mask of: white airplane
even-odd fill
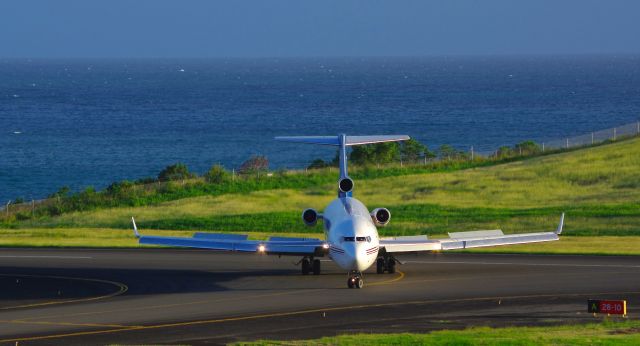
[[[248,235],[219,233],[196,233],[191,237],[141,236],[132,216],[134,232],[140,244],[147,244],[245,252],[275,255],[301,256],[301,266],[302,274],[320,274],[321,264],[319,257],[327,256],[343,269],[348,271],[348,279],[347,283],[349,288],[362,288],[364,283],[362,273],[375,263],[377,273],[394,273],[397,261],[395,255],[399,253],[448,250],[551,241],[558,240],[563,228],[564,212],[556,231],[546,232],[504,235],[501,230],[458,232],[449,233],[449,239],[428,239],[426,235],[383,238],[379,237],[377,228],[389,224],[391,214],[387,208],[377,208],[370,212],[363,203],[352,197],[354,183],[347,174],[347,157],[346,148],[350,146],[408,140],[408,136],[401,135],[369,136],[349,136],[342,134],[338,136],[312,136],[278,137],[274,139],[281,141],[338,146],[340,177],[338,183],[338,197],[327,206],[322,214],[313,209],[305,209],[302,214],[303,223],[311,227],[321,219],[324,225],[325,240],[310,238],[272,237],[265,241],[248,240]]]

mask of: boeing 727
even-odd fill
[[[339,147],[339,167],[338,196],[320,213],[313,209],[305,209],[302,214],[302,220],[307,225],[312,226],[322,221],[326,239],[281,237],[272,237],[265,241],[249,240],[247,235],[235,234],[198,232],[191,237],[141,236],[132,216],[132,221],[135,234],[141,244],[146,244],[244,252],[261,254],[298,256],[302,258],[300,262],[302,274],[320,274],[321,264],[319,258],[327,256],[341,268],[348,272],[347,287],[352,288],[362,288],[364,284],[362,273],[375,263],[377,274],[395,273],[398,261],[394,255],[401,253],[437,251],[552,241],[558,240],[563,228],[564,214],[560,217],[560,223],[555,231],[547,232],[513,234],[505,235],[501,230],[458,232],[450,233],[448,239],[428,239],[426,235],[383,238],[379,237],[377,227],[383,227],[389,223],[391,215],[388,209],[380,208],[369,211],[363,203],[353,197],[354,182],[347,174],[347,147],[368,144],[409,140],[408,136],[387,135],[383,136],[349,136],[342,134],[338,136],[310,136],[278,137],[274,139],[281,141],[335,146]]]

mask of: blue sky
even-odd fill
[[[427,1],[273,1],[261,0],[212,1],[112,0],[97,1],[87,0],[54,0],[44,1],[23,0],[0,2],[0,57],[268,57],[313,56],[406,56],[439,55],[528,54],[581,54],[640,53],[640,1],[542,0],[520,1],[471,0]]]

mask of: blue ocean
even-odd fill
[[[109,60],[0,60],[0,204],[19,197],[26,200],[44,198],[66,184],[76,191],[91,185],[99,189],[114,181],[155,176],[164,166],[183,161],[194,171],[201,173],[217,162],[230,169],[236,167],[253,154],[267,155],[272,169],[305,167],[314,158],[333,158],[335,149],[274,142],[272,138],[279,135],[378,134],[409,134],[434,149],[444,143],[465,150],[472,146],[478,151],[487,151],[529,139],[540,141],[576,135],[637,121],[640,116],[640,56],[556,56],[372,58]]]

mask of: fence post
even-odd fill
[[[235,169],[232,169],[232,181],[235,181]]]
[[[544,154],[545,150],[545,144],[546,143],[542,142],[542,151]]]
[[[592,131],[591,136],[591,145],[594,145],[594,134]]]
[[[425,152],[424,157],[424,164],[426,167],[427,161],[427,156]]]
[[[8,218],[9,215],[9,206],[11,202],[12,201],[8,201],[5,208],[6,210],[6,214]]]
[[[616,133],[617,135],[616,130],[616,129],[614,126],[613,131],[613,139],[615,142],[616,138]]]
[[[569,138],[567,138],[566,141],[566,149],[570,148],[569,147]]]
[[[35,212],[35,202],[33,198],[32,200],[32,204],[31,202],[32,206],[32,217],[34,216]]]
[[[474,148],[472,145],[470,149],[471,155],[471,161],[475,160],[474,159]]]

